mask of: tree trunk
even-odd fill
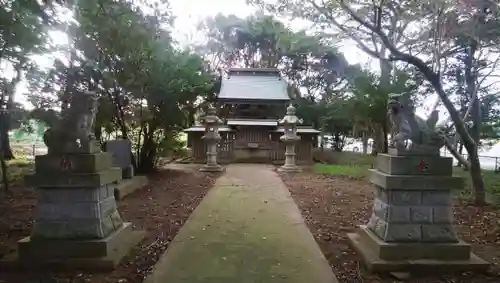
[[[459,143],[458,152],[459,155],[463,156],[463,144],[461,143]],[[462,167],[463,165],[459,160],[457,163],[457,167]]]
[[[340,139],[340,135],[337,131],[334,135],[334,141],[333,146],[335,151],[339,152],[342,151],[342,146],[340,145],[341,141]]]
[[[153,131],[144,134],[144,142],[142,146],[140,151],[140,155],[138,167],[138,172],[143,173],[148,173],[152,172],[155,168],[155,159],[157,151],[157,146],[153,138]]]
[[[0,137],[0,162],[2,177],[2,182],[4,190],[7,192],[9,191],[8,169],[5,158],[3,149],[3,145],[2,143],[4,139]],[[5,131],[5,116],[6,112],[3,109],[3,105],[0,105],[0,132],[2,135]],[[4,96],[2,94],[2,103],[3,101]]]
[[[368,136],[366,131],[363,131],[362,134],[362,145],[363,149],[362,149],[363,154],[367,154],[368,148]]]
[[[14,158],[14,157],[10,143],[10,139],[8,133],[11,128],[11,113],[14,109],[14,100],[15,90],[22,78],[22,68],[24,64],[24,60],[16,64],[15,69],[16,75],[5,89],[5,93],[2,96],[2,106],[4,105],[6,106],[1,108],[6,110],[2,114],[2,126],[0,134],[3,156],[4,160],[10,160]],[[7,96],[7,101],[5,101],[5,96]]]
[[[385,123],[382,128],[383,128],[383,153],[388,153],[388,144],[389,146],[388,137],[388,131],[387,126]]]
[[[477,147],[473,147],[471,151],[469,151],[469,161],[471,165],[470,168],[470,172],[472,187],[472,191],[473,203],[478,206],[482,206],[487,204],[485,190],[484,191],[485,185],[482,176],[480,163],[478,155]]]
[[[384,146],[385,140],[383,136],[384,136],[384,130],[382,126],[380,125],[375,125],[374,128],[374,137],[373,142],[371,155],[375,156],[379,153],[383,153],[384,151]],[[385,135],[387,136],[386,132]]]
[[[0,162],[2,174],[2,183],[3,187],[6,192],[9,192],[9,186],[8,173],[8,169],[5,158],[4,158],[2,154],[0,154]]]
[[[469,161],[471,165],[470,171],[472,187],[472,195],[474,204],[478,205],[482,205],[486,204],[486,199],[485,188],[482,176],[480,163],[478,155],[480,140],[482,123],[481,112],[481,106],[479,98],[477,95],[476,83],[477,79],[477,71],[474,64],[475,56],[478,46],[478,42],[474,39],[470,39],[465,62],[465,76],[467,87],[467,92],[470,98],[472,104],[471,107],[471,117],[473,124],[470,133],[474,143],[467,147]]]

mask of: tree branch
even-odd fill
[[[413,65],[419,69],[429,81],[436,91],[447,109],[453,121],[455,122],[457,131],[460,135],[467,145],[475,145],[475,142],[468,132],[464,124],[463,123],[457,124],[461,119],[458,112],[444,90],[439,79],[439,75],[433,71],[419,58],[399,51],[387,36],[387,35],[374,25],[365,21],[350,8],[345,2],[345,0],[339,0],[340,5],[353,19],[378,35],[384,44],[392,54],[389,59],[392,60],[398,60],[407,62]]]

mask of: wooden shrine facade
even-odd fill
[[[245,69],[230,69],[227,77],[223,78],[220,91],[217,97],[218,109],[218,115],[225,123],[218,129],[222,139],[218,145],[218,162],[223,163],[242,162],[283,164],[285,157],[285,144],[279,140],[284,131],[283,127],[279,126],[278,122],[285,114],[287,106],[290,102],[287,83],[281,78],[278,69],[261,69],[247,68]],[[296,156],[298,164],[313,163],[313,149],[317,144],[317,139],[319,132],[311,127],[298,127],[297,132],[301,139],[296,145]],[[191,161],[196,162],[206,162],[206,145],[203,139],[204,128],[201,124],[185,130],[188,136],[188,146],[191,150]]]
[[[285,156],[285,144],[279,140],[283,133],[283,127],[270,127],[254,125],[255,126],[241,126],[231,127],[223,126],[218,130],[222,138],[218,145],[218,161],[221,163],[246,162],[257,163],[269,163],[280,164],[284,162]],[[312,163],[313,148],[317,143],[318,131],[310,128],[298,128],[298,134],[302,139],[296,144],[297,164],[307,164]],[[191,157],[193,162],[198,162],[202,163],[206,161],[206,145],[202,137],[204,133],[204,127],[200,126],[196,126],[185,130],[188,134],[188,146],[191,150]]]

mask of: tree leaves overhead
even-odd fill
[[[210,74],[204,64],[203,58],[190,52],[176,49],[169,30],[174,20],[166,1],[151,1],[141,2],[102,0],[78,1],[77,6],[69,6],[75,13],[75,22],[69,22],[69,34],[73,47],[69,64],[60,59],[56,60],[52,68],[45,70],[36,68],[29,71],[27,77],[30,83],[29,101],[37,108],[32,113],[33,117],[50,122],[55,112],[51,110],[69,95],[88,90],[95,91],[101,95],[99,111],[97,115],[95,133],[98,138],[103,139],[113,133],[132,140],[135,143],[138,171],[148,171],[154,167],[158,152],[163,145],[174,144],[163,140],[174,138],[179,132],[188,127],[193,121],[199,100],[213,95],[216,78]]]

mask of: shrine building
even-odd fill
[[[285,115],[287,107],[290,103],[287,84],[281,77],[277,69],[257,68],[234,68],[229,70],[228,76],[222,79],[221,89],[217,97],[218,115],[224,123],[219,128],[219,133],[222,138],[218,145],[217,161],[221,163],[250,162],[255,163],[269,163],[280,164],[284,162],[285,156],[285,144],[279,140],[285,129],[279,124],[279,120]],[[295,145],[297,164],[307,164],[313,162],[313,147],[316,147],[319,131],[309,126],[302,125],[297,127],[297,134],[302,139]],[[191,162],[206,162],[206,145],[202,138],[205,129],[203,125],[197,125],[185,130],[188,137],[188,146],[191,150]]]

